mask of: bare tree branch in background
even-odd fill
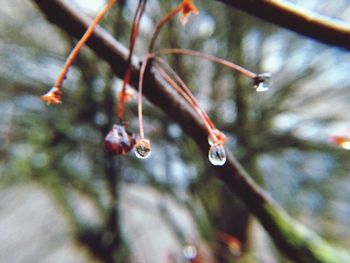
[[[340,47],[350,50],[350,24],[348,24],[337,22],[326,17],[300,8],[290,3],[286,3],[285,1],[273,0],[268,1],[264,0],[252,0],[248,1],[244,0],[218,0],[224,3],[238,9],[275,24],[294,31],[301,34],[315,39],[326,44],[334,45]]]
[[[224,166],[213,168],[219,179],[225,183],[242,201],[259,220],[270,235],[279,249],[290,258],[299,262],[350,262],[350,256],[347,252],[333,247],[314,233],[293,219],[270,198],[268,194],[255,183],[236,160],[232,153],[228,152],[228,160]],[[145,83],[144,94],[152,103],[162,109],[165,113],[179,124],[183,129],[198,145],[206,157],[208,151],[207,130],[185,101],[172,93],[163,85],[159,75],[152,66],[145,76]],[[79,38],[84,32],[88,26],[89,20],[60,0],[33,0],[47,17],[51,21],[73,36]],[[108,62],[116,76],[123,77],[127,64],[127,50],[107,32],[101,28],[97,28],[88,44],[102,59]],[[131,85],[137,87],[139,69],[136,56],[133,61]],[[260,3],[269,3],[264,0]]]

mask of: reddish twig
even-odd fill
[[[174,54],[187,55],[202,58],[216,63],[237,71],[248,77],[252,78],[253,80],[257,75],[257,74],[242,67],[234,63],[221,58],[215,57],[215,56],[204,53],[197,51],[186,49],[175,48],[173,49],[163,49],[156,52],[157,55],[169,55]]]
[[[144,10],[145,10],[146,0],[140,0],[135,14],[133,19],[131,32],[130,39],[130,43],[129,52],[127,60],[127,66],[128,64],[127,70],[124,77],[123,82],[121,94],[118,103],[118,116],[119,122],[123,120],[124,111],[124,107],[126,96],[126,87],[129,82],[130,82],[131,70],[131,62],[133,53],[137,38],[139,30],[139,26]]]
[[[42,99],[46,101],[49,104],[56,104],[61,103],[60,92],[61,87],[64,80],[70,67],[74,61],[80,50],[91,36],[93,33],[96,27],[101,21],[105,15],[112,7],[116,2],[118,0],[109,0],[107,4],[104,6],[91,23],[82,37],[78,42],[69,55],[52,89],[46,94],[42,96]]]

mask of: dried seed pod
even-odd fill
[[[105,138],[104,143],[106,149],[110,152],[116,155],[124,155],[129,153],[134,146],[135,144],[135,139],[134,135],[126,130],[125,125],[121,123],[116,123],[118,124],[114,124],[112,128],[109,132]]]

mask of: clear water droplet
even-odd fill
[[[194,260],[197,256],[197,248],[193,245],[186,245],[183,249],[183,253],[186,259],[190,260]]]
[[[138,141],[135,146],[135,154],[138,158],[143,159],[145,159],[149,157],[151,153],[151,145],[149,140],[147,139],[142,139]]]
[[[112,153],[116,155],[124,155],[130,152],[133,147],[134,147],[135,143],[134,135],[126,130],[125,125],[121,123],[116,123],[118,124],[114,124],[112,128],[107,135],[104,140],[104,144],[106,149]]]
[[[225,164],[226,160],[226,153],[224,148],[223,145],[219,144],[220,145],[212,145],[210,148],[208,155],[209,161],[215,166],[221,166]]]
[[[218,129],[214,129],[211,134],[209,134],[208,138],[208,142],[210,146],[217,144],[224,144],[226,140],[226,138],[225,134],[220,131]]]
[[[254,88],[255,88],[257,92],[264,92],[268,90],[271,86],[271,73],[262,73],[257,75],[254,80]]]

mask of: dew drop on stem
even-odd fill
[[[261,73],[263,74],[258,74],[254,79],[254,88],[255,88],[257,92],[264,92],[268,90],[271,86],[271,73]]]
[[[151,153],[151,145],[149,140],[147,139],[141,139],[136,143],[135,148],[135,154],[138,158],[143,159],[145,159],[149,157]]]
[[[211,134],[209,134],[208,138],[208,142],[210,146],[214,145],[215,144],[224,144],[226,140],[226,138],[225,134],[220,131],[216,129],[214,129]]]
[[[225,164],[226,160],[226,153],[224,148],[223,145],[219,144],[217,145],[212,145],[210,148],[208,155],[209,161],[215,166],[221,166]]]

